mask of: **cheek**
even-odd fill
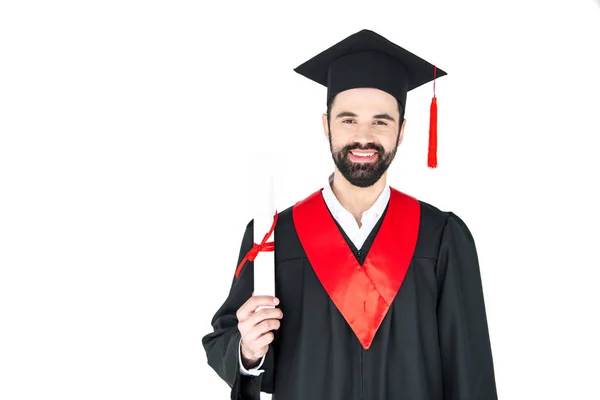
[[[331,142],[334,149],[338,148],[338,149],[343,147],[349,143],[348,140],[348,136],[343,134],[338,130],[337,129],[335,133],[331,133]]]
[[[387,152],[393,151],[396,147],[396,142],[398,137],[397,134],[389,134],[391,135],[386,135],[386,137],[382,138],[382,142],[381,144],[383,145]]]
[[[347,143],[345,143],[335,139],[336,138],[332,138],[331,145],[333,151],[340,151],[343,147],[347,145]]]

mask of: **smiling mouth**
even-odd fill
[[[377,153],[374,151],[370,152],[360,151],[351,151],[350,153],[358,157],[372,157],[372,156]]]
[[[349,159],[354,162],[361,163],[368,163],[373,162],[377,159],[378,155],[377,151],[354,150],[349,152]]]

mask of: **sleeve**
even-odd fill
[[[438,284],[438,298],[437,311],[438,331],[442,364],[444,400],[497,400],[497,396],[492,355],[478,258],[474,240],[467,226],[458,216],[449,212],[441,239],[436,269],[436,276]]]
[[[242,374],[240,366],[240,347],[241,335],[238,329],[237,310],[252,296],[253,288],[253,262],[248,261],[242,269],[238,278],[234,277],[229,293],[225,301],[213,317],[211,323],[213,331],[202,338],[202,343],[207,355],[208,365],[231,387],[231,400],[260,400],[260,392],[273,393],[274,362],[274,351],[271,344],[265,358],[262,368],[264,372],[258,376]],[[238,265],[253,245],[253,221],[250,221],[245,230],[238,259]]]
[[[246,369],[243,365],[241,354],[241,339],[240,337],[240,342],[239,363],[242,375],[260,376],[259,375],[265,371],[260,369],[263,364],[266,357],[266,355],[262,357],[261,361],[258,366],[249,370]]]

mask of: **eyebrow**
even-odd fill
[[[389,115],[390,114],[384,113],[382,114],[378,114],[373,116],[374,119],[383,119],[388,120],[392,122],[395,122],[394,118]],[[358,115],[352,112],[346,111],[341,111],[336,117],[336,119],[344,117],[357,117]]]

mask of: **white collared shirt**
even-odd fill
[[[387,182],[382,192],[372,206],[362,214],[360,227],[352,214],[343,207],[333,192],[332,187],[334,174],[332,173],[329,177],[328,181],[323,190],[322,194],[326,204],[332,215],[353,243],[357,249],[360,249],[385,210],[390,198],[390,188]],[[239,350],[239,362],[242,375],[258,376],[265,371],[260,369],[264,362],[266,356],[263,356],[259,365],[255,368],[248,370],[244,368],[241,358],[241,339],[238,348]]]
[[[387,183],[379,196],[373,205],[362,214],[360,227],[352,214],[343,207],[333,192],[331,185],[333,184],[333,174],[331,174],[327,184],[322,191],[323,197],[328,208],[335,219],[359,251],[360,249],[385,210],[390,198],[390,188]]]

